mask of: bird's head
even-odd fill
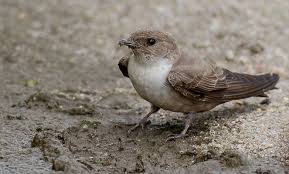
[[[173,38],[169,36],[169,35],[159,31],[138,31],[133,33],[132,33],[129,38],[120,40],[119,43],[120,46],[126,45],[127,46],[132,50],[136,57],[139,57],[147,59],[154,59],[158,58],[175,57],[169,55],[174,54],[178,54],[178,49],[176,44]]]

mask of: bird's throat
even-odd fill
[[[157,58],[154,60],[143,60],[139,61],[139,58],[133,57],[135,58],[130,59],[128,67],[128,71],[130,79],[134,87],[139,94],[141,96],[145,99],[149,101],[152,100],[156,100],[164,95],[165,95],[166,89],[167,77],[171,69],[172,65],[172,64],[169,60],[162,58]]]

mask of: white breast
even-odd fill
[[[166,85],[168,73],[170,72],[172,65],[169,61],[165,59],[154,62],[146,63],[136,61],[134,58],[129,60],[128,70],[129,76],[134,87],[138,93],[143,98],[156,106],[160,107],[164,109],[173,110],[170,108],[176,108],[176,104],[175,100],[177,99],[178,94],[173,90],[172,90],[170,86]]]

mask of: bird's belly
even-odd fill
[[[128,72],[129,72],[129,76],[134,87],[140,96],[154,105],[166,110],[174,111],[179,112],[187,112],[192,109],[193,102],[184,98],[180,94],[173,90],[171,86],[167,83],[167,76],[171,68],[171,65],[162,64],[150,66],[139,66],[135,63],[129,63]]]

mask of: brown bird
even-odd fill
[[[279,74],[270,73],[261,75],[251,75],[232,72],[226,69],[219,67],[214,64],[203,59],[187,56],[181,53],[172,37],[160,31],[139,31],[131,34],[129,38],[120,40],[119,46],[126,45],[133,51],[130,56],[122,58],[119,62],[119,67],[124,76],[128,77],[131,81],[135,89],[140,96],[151,103],[151,111],[143,117],[141,121],[129,130],[129,133],[139,127],[144,128],[148,121],[148,117],[152,114],[157,112],[160,108],[171,111],[185,113],[187,116],[184,129],[180,134],[171,136],[168,140],[184,137],[191,124],[193,117],[203,112],[208,111],[217,106],[226,102],[251,97],[268,97],[264,92],[274,89],[279,79]]]

